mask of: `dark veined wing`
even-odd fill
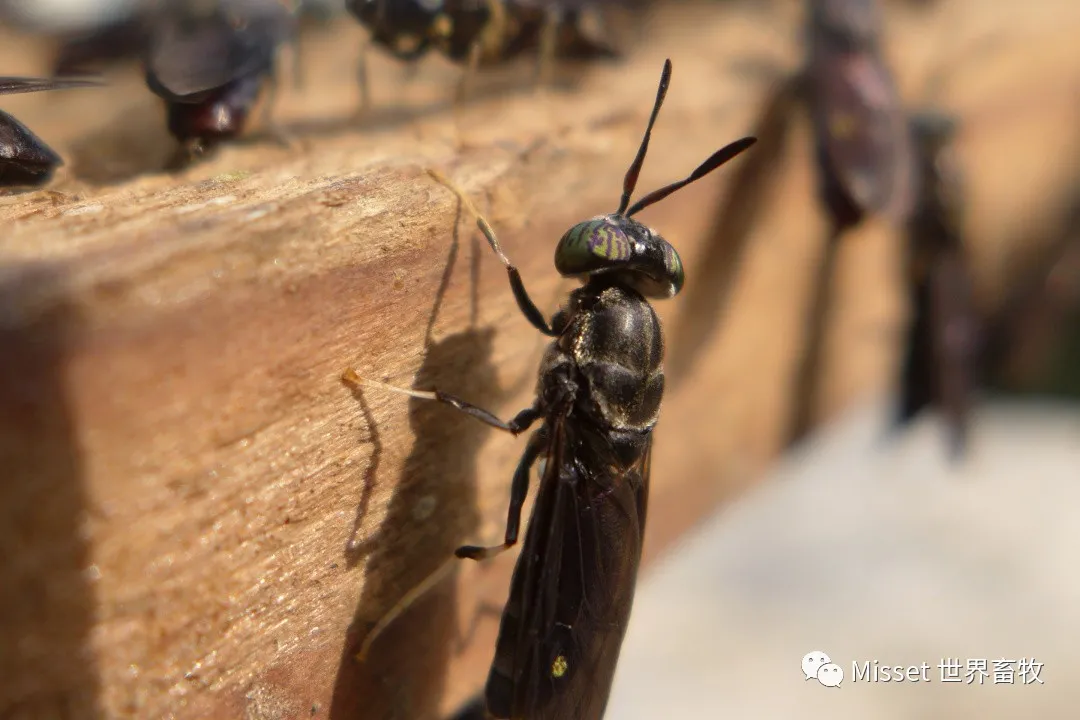
[[[64,78],[63,77],[51,78],[20,77],[0,77],[0,95],[26,93],[68,88],[98,86],[103,83],[90,79]]]
[[[551,434],[548,458],[502,620],[495,656],[486,691],[489,712],[495,717],[528,720],[600,720],[606,706],[633,599],[643,539],[649,479],[651,436],[644,436],[641,460],[627,472],[615,473],[608,461],[607,440],[559,417],[548,428]]]
[[[882,60],[873,52],[834,47],[826,41],[814,44],[809,69],[811,109],[816,135],[833,170],[851,201],[863,212],[884,215],[897,223],[908,216],[915,199],[916,181],[910,134],[903,108],[892,77]]]
[[[185,0],[179,3],[167,3],[155,14],[145,63],[156,89],[176,100],[219,88],[236,79],[269,70],[279,44],[291,38],[295,29],[295,16],[277,0],[214,0],[199,3],[195,0]]]

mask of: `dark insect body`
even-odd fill
[[[936,406],[945,416],[949,425],[952,454],[956,457],[965,450],[969,410],[977,379],[978,320],[973,304],[970,272],[961,232],[961,177],[950,146],[956,128],[950,118],[933,113],[913,116],[911,123],[918,161],[921,193],[908,225],[906,284],[908,288],[911,317],[901,378],[899,421],[904,424],[928,406]]]
[[[264,80],[273,80],[276,56],[280,45],[292,39],[295,31],[295,16],[277,0],[215,0],[209,3],[186,0],[180,3],[168,3],[151,20],[144,60],[147,85],[166,102],[169,130],[181,145],[181,153],[190,157],[206,152],[221,142],[233,139],[243,132],[249,115],[257,100]]]
[[[459,94],[470,74],[478,68],[507,62],[527,52],[537,52],[542,74],[554,59],[587,60],[618,57],[617,53],[612,47],[587,35],[581,25],[581,13],[587,4],[581,0],[347,0],[347,8],[371,34],[371,41],[401,61],[411,62],[434,50],[451,60],[468,66]],[[361,87],[367,92],[366,66],[362,59],[360,71]]]
[[[880,8],[876,0],[811,0],[809,4],[808,57],[805,73],[806,96],[812,118],[819,171],[819,192],[836,228],[842,231],[857,224],[867,214],[880,214],[896,222],[905,220],[915,200],[915,168],[907,119],[895,82],[882,56]]]
[[[662,330],[649,300],[674,297],[684,284],[683,266],[675,249],[657,233],[634,219],[633,215],[718,168],[756,142],[747,137],[718,150],[685,179],[652,192],[634,204],[629,202],[647,151],[650,135],[670,82],[671,64],[667,61],[643,141],[627,173],[618,211],[579,223],[564,234],[555,251],[555,265],[560,274],[583,282],[549,324],[530,298],[518,272],[502,250],[492,229],[461,190],[433,170],[431,174],[459,196],[508,271],[510,285],[520,310],[534,327],[553,339],[542,361],[534,404],[506,423],[487,411],[445,393],[401,392],[446,403],[485,423],[517,435],[542,422],[531,435],[513,478],[504,543],[493,547],[462,546],[455,555],[476,560],[492,557],[516,545],[532,468],[544,459],[536,500],[503,614],[494,659],[485,690],[487,711],[492,718],[540,720],[597,720],[603,716],[633,598],[646,518],[652,437],[664,389]]]
[[[34,185],[46,182],[57,167],[63,164],[60,156],[16,118],[0,110],[0,186]],[[100,84],[91,80],[68,78],[52,78],[0,77],[0,95],[34,92],[57,89],[94,86]]]
[[[801,441],[810,430],[818,400],[826,325],[831,315],[833,282],[841,238],[868,216],[879,216],[901,226],[911,213],[917,191],[914,153],[907,117],[894,80],[884,60],[881,43],[882,19],[878,0],[808,0],[807,61],[797,83],[811,114],[818,173],[818,194],[828,216],[829,226],[806,314],[806,340],[796,368],[794,407],[786,434],[786,445]]]

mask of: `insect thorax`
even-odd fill
[[[538,392],[544,403],[565,397],[568,386],[573,396],[573,412],[580,419],[595,425],[597,430],[606,435],[626,434],[628,440],[635,440],[652,430],[657,420],[664,387],[662,361],[664,348],[661,326],[650,304],[638,293],[632,289],[595,279],[573,292],[567,305],[555,319],[556,326],[563,325],[563,333],[549,348],[542,364]]]

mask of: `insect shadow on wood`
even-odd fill
[[[364,585],[339,668],[330,717],[355,717],[359,707],[373,716],[410,718],[433,717],[442,693],[445,665],[463,640],[454,586],[457,566],[452,553],[464,541],[475,536],[479,528],[476,457],[488,436],[483,427],[434,404],[415,399],[409,401],[409,424],[415,439],[380,526],[366,532],[362,529],[384,448],[361,387],[348,382],[356,395],[370,429],[373,453],[365,479],[353,534],[345,551],[349,566],[364,563]],[[496,329],[478,326],[479,246],[473,237],[470,294],[469,327],[436,340],[435,327],[459,256],[459,205],[451,245],[425,333],[424,359],[416,375],[416,385],[444,384],[464,387],[485,402],[498,405],[521,391],[532,377],[527,376],[503,389],[492,359]]]
[[[87,488],[87,469],[67,377],[73,340],[87,330],[78,307],[64,299],[71,279],[44,262],[6,266],[0,273],[0,307],[7,309],[0,318],[0,466],[4,469],[0,490],[0,644],[3,668],[3,690],[0,694],[0,716],[7,718],[103,718],[100,669],[94,655],[86,652],[98,627],[100,609],[93,573],[97,571],[90,541],[84,531],[88,519],[102,520]],[[60,298],[34,313],[18,312],[28,295]]]
[[[506,64],[524,54],[536,53],[537,61],[535,81],[538,87],[554,84],[556,61],[585,62],[619,57],[619,52],[606,43],[607,32],[601,32],[603,39],[590,35],[582,26],[582,14],[588,5],[630,5],[629,0],[601,0],[590,2],[579,0],[486,0],[482,2],[454,0],[346,0],[350,13],[369,31],[369,39],[361,48],[357,75],[361,93],[360,115],[371,105],[367,55],[372,44],[410,66],[433,50],[465,68],[453,94],[458,102],[472,94],[471,88],[474,77],[480,69]]]
[[[479,561],[497,556],[517,544],[522,512],[535,465],[540,476],[531,518],[511,583],[485,693],[487,712],[494,718],[599,720],[603,715],[630,612],[642,547],[649,480],[652,434],[659,412],[664,383],[662,330],[648,299],[673,298],[684,284],[683,266],[672,244],[632,216],[721,167],[756,142],[746,137],[714,152],[688,176],[630,203],[671,78],[671,62],[666,60],[644,136],[625,176],[618,210],[576,224],[561,237],[553,257],[559,274],[584,282],[549,322],[540,312],[491,227],[461,188],[436,170],[427,172],[461,199],[505,269],[519,310],[533,327],[552,340],[542,360],[534,402],[507,422],[479,406],[443,392],[407,390],[364,379],[363,383],[449,406],[472,418],[516,436],[541,423],[530,435],[512,480],[504,541],[497,546],[459,546],[456,556]]]
[[[706,234],[705,248],[695,267],[688,270],[690,281],[685,291],[681,309],[674,319],[666,369],[670,387],[675,388],[689,377],[700,354],[725,317],[753,224],[770,205],[769,190],[777,181],[787,147],[788,130],[799,99],[800,77],[784,79],[768,98],[752,134],[759,139],[756,149],[734,169],[726,192],[716,207]]]
[[[11,115],[0,110],[0,187],[35,186],[43,184],[51,178],[56,168],[63,164],[61,157],[26,126]],[[59,89],[97,86],[102,83],[89,79],[65,78],[0,77],[0,95],[27,93]]]

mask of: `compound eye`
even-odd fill
[[[561,274],[569,276],[581,275],[615,267],[628,261],[632,254],[632,244],[623,230],[604,219],[595,219],[579,223],[566,232],[560,241],[555,254],[555,266]]]
[[[677,294],[683,286],[685,281],[684,269],[680,257],[674,247],[665,242],[664,253],[664,261],[668,279],[671,287],[671,295]]]

